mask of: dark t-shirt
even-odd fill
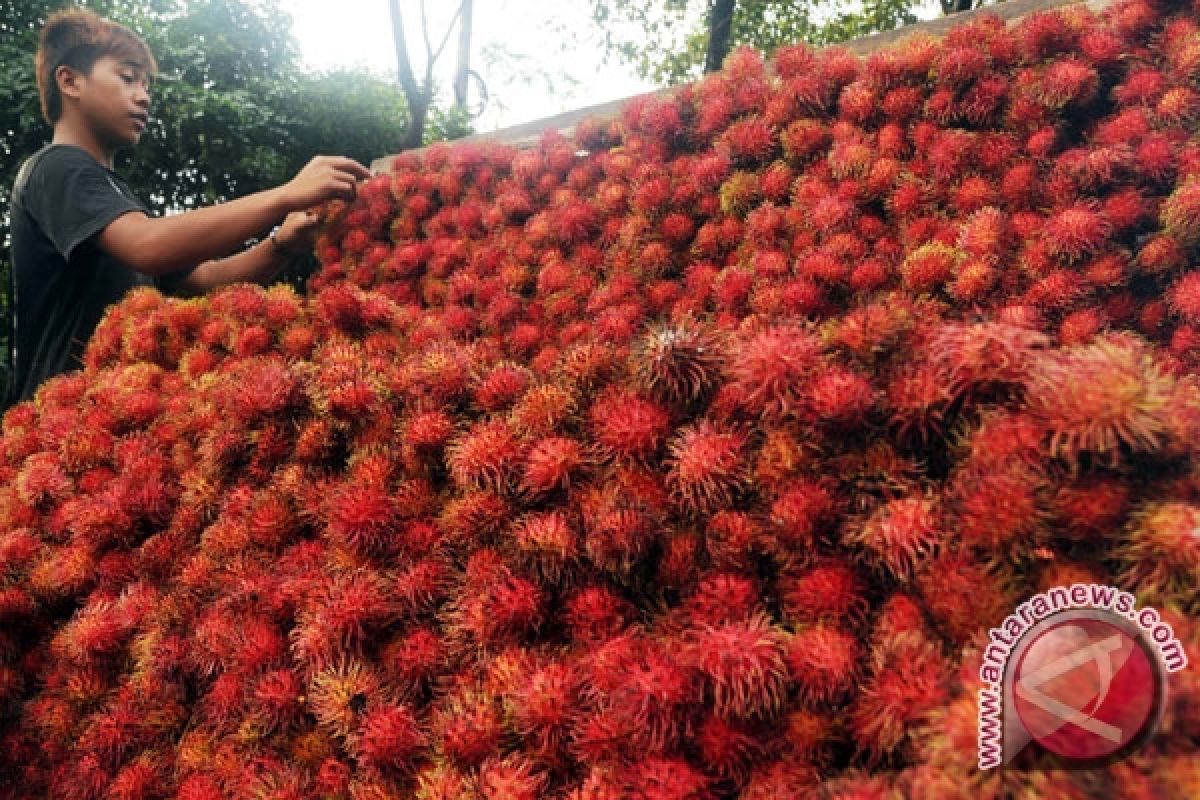
[[[97,247],[94,237],[123,213],[149,211],[116,173],[106,168],[84,150],[75,146],[51,144],[29,158],[18,172],[11,203],[12,260],[15,296],[12,300],[15,347],[13,373],[6,405],[29,399],[41,383],[53,376],[82,366],[81,358],[86,344],[107,307],[121,300],[132,287],[155,284],[150,278],[126,266]]]

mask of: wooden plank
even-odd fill
[[[1007,0],[1000,3],[969,11],[917,23],[891,31],[870,35],[840,45],[860,55],[865,55],[893,44],[915,34],[943,35],[952,28],[964,24],[980,14],[992,14],[1010,22],[1032,13],[1083,2],[1096,11],[1110,4],[1111,0]],[[546,130],[557,129],[568,135],[579,121],[588,117],[605,118],[615,117],[632,97],[625,97],[616,100],[593,105],[497,130],[464,137],[455,142],[489,141],[500,142],[518,147],[531,147]],[[395,156],[390,155],[371,162],[371,170],[376,173],[388,171]],[[670,87],[647,93],[653,95],[664,95],[674,91],[679,87]]]

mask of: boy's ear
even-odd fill
[[[55,70],[54,77],[61,96],[75,99],[79,97],[83,80],[86,76],[70,66],[61,65]]]

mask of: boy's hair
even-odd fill
[[[43,116],[52,125],[58,121],[62,111],[62,100],[55,75],[59,66],[67,66],[85,74],[90,73],[96,61],[106,56],[113,56],[136,63],[149,75],[153,76],[157,71],[157,64],[148,46],[142,38],[124,26],[102,17],[87,9],[68,9],[51,14],[41,32],[36,58],[36,75]]]

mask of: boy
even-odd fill
[[[54,130],[53,142],[29,158],[18,171],[11,202],[14,338],[13,372],[5,405],[31,398],[39,385],[51,376],[81,366],[82,351],[106,308],[136,286],[152,284],[167,292],[191,296],[234,282],[268,282],[297,254],[311,246],[317,220],[307,209],[333,197],[354,197],[356,181],[370,176],[367,168],[345,157],[316,157],[287,184],[223,204],[156,219],[112,169],[116,151],[137,144],[149,121],[149,82],[158,67],[145,42],[132,31],[86,10],[66,10],[52,15],[42,30],[35,64],[43,114]],[[281,222],[269,238],[253,247],[237,253],[244,241]]]

